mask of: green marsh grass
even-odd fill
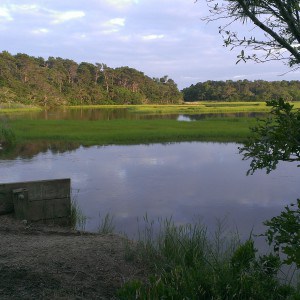
[[[6,121],[2,121],[0,124],[0,151],[2,148],[4,149],[12,147],[15,143],[16,141],[16,137],[14,132],[7,122]]]
[[[127,109],[131,112],[135,113],[150,114],[200,114],[223,113],[252,112],[266,112],[270,110],[266,105],[265,102],[216,102],[208,101],[199,103],[164,105],[150,105],[146,104],[142,105],[102,105],[70,106],[66,108],[74,110],[77,109],[117,109]]]
[[[11,103],[13,104],[0,104],[0,115],[4,114],[8,114],[13,113],[13,114],[18,113],[37,111],[42,111],[43,109],[39,107],[35,106],[31,106],[15,103]]]
[[[101,145],[122,144],[127,145],[134,144],[167,143],[187,141],[243,142],[246,140],[250,134],[249,127],[253,126],[257,123],[255,118],[241,117],[229,116],[231,117],[223,117],[205,118],[201,120],[188,122],[180,122],[176,120],[165,119],[141,120],[116,119],[110,120],[41,120],[19,119],[10,120],[11,126],[17,137],[18,144],[35,143],[41,142],[58,143],[64,142],[87,146],[96,145]],[[198,104],[168,105],[128,105],[124,106],[116,105],[71,107],[71,109],[99,108],[103,109],[126,108],[135,113],[139,112],[149,114],[170,114],[174,113],[179,114],[229,113],[242,112],[265,112],[270,109],[262,102],[202,102]],[[300,107],[300,102],[294,103],[296,109]]]
[[[144,104],[142,105],[91,105],[71,106],[67,106],[63,108],[75,110],[78,109],[117,109],[115,108],[127,109],[135,113],[158,114],[168,114],[172,113],[177,114],[198,114],[221,113],[249,112],[266,112],[270,111],[270,108],[266,106],[266,102],[251,102],[239,101],[235,102],[213,101],[201,101],[197,102],[187,102],[183,104],[163,105]],[[13,113],[39,110],[43,110],[41,107],[29,106],[19,104],[15,104],[10,106],[2,104],[0,106],[0,113]],[[300,108],[300,102],[292,102],[295,108]]]
[[[85,229],[87,218],[83,213],[81,209],[78,204],[77,200],[73,198],[72,198],[71,202],[70,221],[70,225],[72,229],[76,229],[84,231]]]
[[[78,143],[86,146],[93,145],[126,144],[155,143],[162,143],[188,141],[210,141],[233,142],[240,142],[245,140],[248,136],[250,132],[249,127],[255,124],[255,119],[247,118],[210,118],[192,122],[179,122],[175,120],[127,120],[123,119],[106,121],[102,120],[95,121],[73,120],[11,120],[11,126],[18,138],[18,143],[35,142],[41,141],[58,142],[63,141],[67,142]]]
[[[158,114],[156,113],[167,114],[173,113],[184,114],[200,114],[223,113],[254,112],[266,112],[270,111],[270,108],[266,106],[265,102],[210,102],[206,101],[195,104],[171,105],[147,105],[133,106],[129,108],[132,111],[137,113]]]
[[[259,112],[264,113],[270,111],[270,107],[267,107],[265,102],[224,102],[203,101],[195,103],[187,103],[179,105],[140,105],[128,106],[129,110],[136,113],[153,114],[201,114],[224,113],[237,113],[242,112],[246,113]],[[300,108],[300,102],[293,102],[294,108]]]
[[[257,300],[274,299],[299,299],[300,295],[298,290],[292,286],[281,283],[277,276],[281,264],[278,256],[272,254],[260,256],[256,253],[253,240],[250,238],[244,242],[240,241],[237,234],[228,235],[228,232],[222,230],[222,222],[213,237],[210,237],[205,226],[200,223],[175,226],[173,219],[159,220],[158,226],[146,217],[144,217],[145,227],[140,233],[137,244],[135,258],[145,263],[150,271],[145,281],[136,280],[127,282],[119,291],[119,299],[172,299],[176,300],[187,299],[241,299],[253,299]]]

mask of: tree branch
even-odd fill
[[[241,6],[245,15],[249,17],[255,25],[256,25],[271,36],[281,45],[289,51],[297,60],[300,64],[300,55],[296,49],[288,43],[285,39],[281,37],[274,31],[265,25],[258,19],[254,13],[252,13],[247,5],[244,0],[237,0],[237,1]]]

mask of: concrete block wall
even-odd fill
[[[29,221],[52,220],[59,218],[66,218],[70,217],[71,205],[70,192],[71,194],[71,183],[70,179],[58,179],[54,180],[48,180],[0,184],[0,214],[5,214],[14,212],[17,219],[25,219]]]

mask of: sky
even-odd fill
[[[242,79],[255,80],[299,80],[299,72],[290,72],[283,76],[289,69],[280,62],[258,64],[251,62],[236,64],[237,56],[242,49],[231,51],[223,46],[222,38],[218,32],[218,23],[214,22],[206,23],[201,19],[209,14],[205,1],[185,0],[47,0],[0,0],[0,51],[7,51],[14,55],[18,53],[25,53],[36,57],[40,56],[46,59],[50,56],[72,59],[77,62],[104,63],[113,68],[124,66],[128,66],[143,72],[150,77],[162,77],[166,74],[175,81],[180,89],[208,80],[238,80]],[[235,29],[243,31],[242,25],[237,24]]]

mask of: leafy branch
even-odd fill
[[[244,146],[239,148],[239,152],[243,154],[243,160],[253,159],[252,160],[247,174],[252,174],[258,169],[266,169],[267,173],[275,169],[279,161],[287,161],[289,162],[300,161],[300,110],[293,110],[293,106],[282,99],[267,102],[267,106],[272,106],[271,112],[268,118],[260,120],[257,126],[251,128],[253,135],[245,144]]]

